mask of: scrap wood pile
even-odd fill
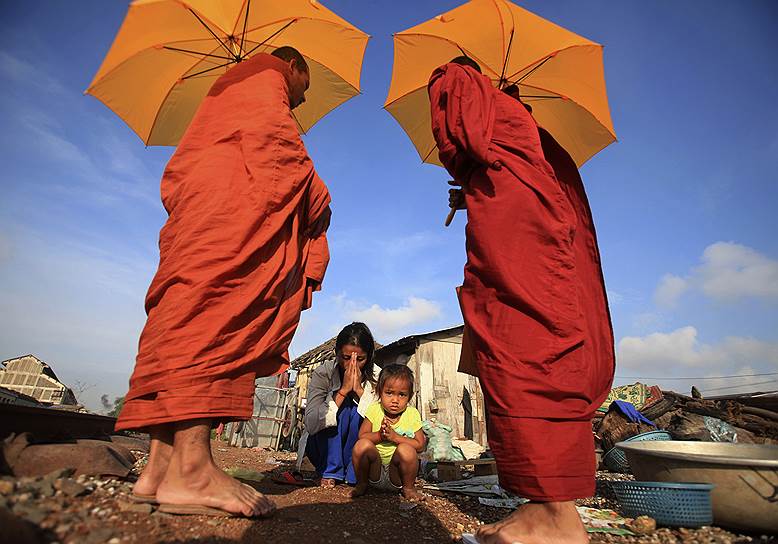
[[[697,398],[670,391],[662,391],[656,386],[649,387],[639,383],[614,389],[599,412],[605,414],[594,420],[593,429],[603,451],[609,451],[616,443],[640,434],[658,429],[667,430],[675,440],[689,440],[723,442],[734,442],[748,444],[778,444],[778,412],[763,406],[773,407],[775,403],[762,402],[758,407],[760,397],[751,397],[716,399]],[[609,409],[612,402],[617,400],[631,402],[654,426],[642,420],[634,421],[619,410]]]

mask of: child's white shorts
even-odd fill
[[[373,481],[369,480],[369,483],[371,486],[381,490],[395,492],[399,491],[403,488],[400,486],[396,486],[391,480],[389,473],[389,469],[390,465],[386,465],[382,464],[381,469],[381,473],[378,481]]]

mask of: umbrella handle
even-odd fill
[[[456,208],[451,208],[446,218],[444,225],[446,227],[448,227],[451,223],[452,222],[456,212]]]

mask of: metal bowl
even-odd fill
[[[712,492],[714,524],[742,530],[778,533],[778,446],[682,441],[658,442],[621,442],[615,445],[624,451],[636,480],[667,482],[702,482],[716,485]]]

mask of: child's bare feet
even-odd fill
[[[354,498],[360,497],[366,493],[368,488],[368,483],[358,483],[351,491],[351,497]]]
[[[426,497],[418,492],[414,487],[407,487],[403,486],[402,489],[402,494],[404,498],[410,501],[425,501]]]

